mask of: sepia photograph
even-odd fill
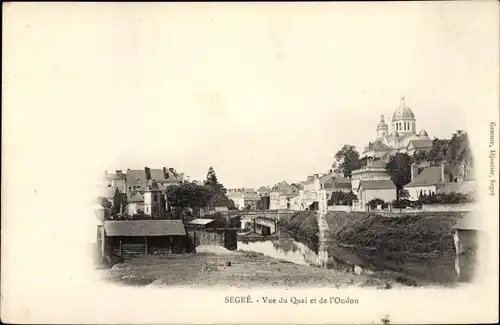
[[[431,123],[442,128],[434,132],[445,135],[442,129],[456,130],[447,137],[429,136],[428,131],[421,127],[414,112],[402,96],[387,124],[383,115],[373,123],[373,137],[367,139],[368,144],[360,149],[348,143],[332,154],[332,165],[303,176],[253,188],[240,183],[238,188],[226,188],[213,167],[209,167],[205,179],[196,180],[172,167],[133,169],[105,171],[96,196],[96,269],[106,269],[103,276],[122,285],[197,286],[373,286],[384,289],[402,286],[453,286],[473,279],[478,247],[477,239],[483,232],[475,204],[474,162],[467,131],[449,121],[446,127]],[[348,132],[344,141],[350,142]]]
[[[368,324],[459,323],[498,321],[498,184],[499,62],[498,1],[466,1],[267,3],[76,3],[5,3],[3,20],[2,173],[2,321],[20,323],[199,323],[291,323]]]

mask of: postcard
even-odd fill
[[[82,324],[454,324],[498,321],[499,28],[498,1],[428,1],[424,2],[126,3],[3,3],[2,234],[1,317],[5,323]]]

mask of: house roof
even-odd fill
[[[470,212],[466,214],[465,213],[464,217],[453,226],[453,229],[462,230],[484,230],[484,228],[481,223],[479,217],[480,216],[476,213]]]
[[[128,201],[131,203],[136,203],[143,202],[144,200],[143,196],[138,193],[137,193],[131,197]]]
[[[359,186],[361,188],[365,190],[367,189],[371,189],[375,190],[376,189],[396,189],[396,187],[392,180],[361,180]]]
[[[151,179],[153,180],[160,181],[164,180],[169,181],[180,181],[180,175],[172,168],[166,168],[166,176],[163,169],[150,169]],[[126,173],[126,179],[128,185],[141,185],[146,179],[146,173],[144,169],[137,170],[133,170],[129,169]]]
[[[320,180],[324,183],[324,187],[325,189],[338,188],[350,189],[351,187],[351,182],[347,179],[341,175],[334,173],[330,173],[320,178]]]
[[[453,193],[470,194],[475,192],[477,188],[476,187],[476,182],[474,181],[467,181],[465,182],[449,183],[445,184],[445,186],[438,190],[437,193],[441,194],[448,193]]]
[[[419,149],[425,149],[429,148],[429,149],[433,147],[433,141],[429,139],[430,140],[424,139],[420,139],[418,140],[412,140],[408,143],[408,147],[409,149],[410,145],[414,147],[412,148]]]
[[[206,225],[214,221],[215,221],[215,219],[199,218],[197,219],[192,220],[187,224],[196,225]]]
[[[125,179],[125,175],[123,174],[119,175],[115,173],[106,173],[106,179],[109,180],[120,180]]]
[[[418,175],[408,184],[403,187],[427,186],[430,186],[444,183],[441,177],[441,166],[432,166],[426,168]],[[448,176],[445,170],[445,178]]]
[[[275,191],[279,192],[283,194],[292,194],[296,192],[297,192],[298,189],[293,186],[289,184],[285,181],[281,181],[283,182],[280,182],[274,186],[273,186],[272,190]]]
[[[186,231],[182,220],[128,220],[124,221],[105,221],[104,226],[107,236],[163,236],[186,235]]]
[[[374,142],[369,144],[365,149],[365,151],[376,150],[385,150],[392,149],[387,145],[382,142],[383,141],[378,140]]]

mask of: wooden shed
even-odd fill
[[[188,236],[182,220],[127,220],[123,221],[104,221],[104,234],[106,250],[113,255],[124,257],[129,257],[146,254],[184,253],[192,251],[192,245]]]

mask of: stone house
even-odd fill
[[[360,209],[367,209],[367,205],[371,200],[376,199],[380,199],[388,203],[392,203],[392,201],[396,199],[396,194],[397,192],[396,187],[392,180],[360,180],[357,190],[358,202]]]

